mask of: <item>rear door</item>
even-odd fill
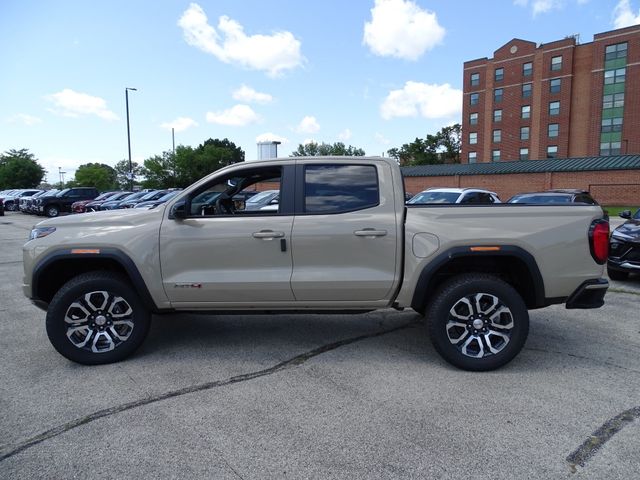
[[[380,301],[389,297],[397,276],[396,268],[399,261],[396,207],[390,166],[381,163],[342,162],[333,164],[305,163],[296,167],[296,213],[292,234],[293,272],[291,284],[296,300],[301,302]]]

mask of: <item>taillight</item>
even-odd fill
[[[607,221],[600,219],[592,222],[589,231],[589,242],[591,255],[598,264],[603,264],[607,261],[609,250],[609,224]]]

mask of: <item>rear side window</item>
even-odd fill
[[[304,213],[338,213],[364,209],[379,205],[379,193],[377,173],[374,165],[344,165],[306,165],[305,170]]]

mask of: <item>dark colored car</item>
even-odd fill
[[[530,204],[553,204],[576,203],[581,203],[591,205],[599,205],[587,191],[568,189],[557,189],[542,192],[520,193],[510,198],[507,203]]]
[[[163,196],[156,200],[142,202],[135,205],[135,208],[139,208],[152,209],[164,203],[179,194],[182,190],[174,190],[167,193]]]
[[[39,199],[38,209],[38,213],[51,217],[56,217],[63,212],[71,212],[71,205],[77,201],[96,198],[98,195],[98,190],[94,187],[76,187],[64,189],[54,196],[44,196]]]
[[[119,200],[124,198],[132,193],[128,191],[125,192],[119,191],[112,193],[112,195],[101,200],[95,200],[86,204],[85,209],[86,212],[99,211],[102,204],[108,201]]]
[[[82,213],[86,212],[86,207],[88,203],[100,201],[105,201],[115,194],[120,192],[116,191],[112,191],[110,192],[104,192],[94,199],[83,200],[79,201],[73,203],[71,208],[73,213]]]
[[[110,210],[119,209],[121,204],[126,201],[135,201],[146,195],[149,192],[141,191],[140,192],[130,193],[129,194],[119,198],[115,197],[108,200],[99,205],[98,210]]]
[[[618,215],[627,221],[614,230],[610,238],[610,248],[607,266],[608,277],[613,280],[625,280],[631,272],[640,274],[640,209],[638,209],[632,217],[630,210],[625,210]]]
[[[170,192],[167,190],[157,190],[153,191],[145,191],[143,196],[135,199],[127,199],[121,202],[118,206],[119,209],[133,208],[139,203],[149,201],[153,201],[157,200],[165,195]]]

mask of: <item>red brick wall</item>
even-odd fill
[[[533,191],[542,191],[553,188],[569,188],[582,189],[590,192],[601,205],[627,205],[632,206],[640,203],[640,170],[621,170],[619,171],[606,171],[555,173],[513,174],[491,175],[479,175],[424,177],[405,177],[405,191],[415,194],[430,187],[438,187],[483,188],[496,192],[504,202],[517,193]]]

